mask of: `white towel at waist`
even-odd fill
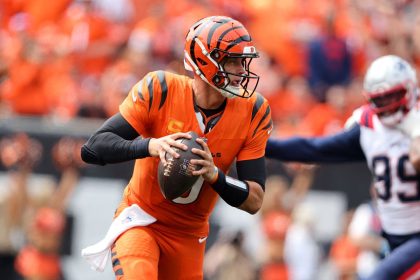
[[[124,232],[133,227],[140,226],[146,226],[155,222],[156,220],[154,217],[147,213],[136,204],[134,204],[129,207],[125,208],[111,224],[104,238],[96,244],[84,248],[81,252],[82,257],[85,258],[93,270],[99,271],[103,272],[110,255],[112,245],[118,237]]]

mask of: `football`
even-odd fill
[[[193,137],[190,139],[184,138],[180,138],[177,140],[189,147],[186,151],[174,148],[180,156],[179,158],[173,158],[170,154],[166,153],[165,155],[167,162],[165,167],[160,160],[158,167],[158,181],[161,192],[166,199],[171,200],[178,198],[190,190],[199,177],[192,175],[192,171],[200,169],[200,166],[195,166],[190,163],[190,159],[201,159],[200,156],[191,152],[192,148],[202,149],[202,146],[196,142],[198,135],[194,132],[190,131],[189,134]]]

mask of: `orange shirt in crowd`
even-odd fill
[[[288,228],[291,223],[291,219],[289,214],[284,212],[278,211],[273,211],[271,212],[270,212],[264,217],[263,222],[263,228],[264,232],[268,239],[284,239],[286,235]]]
[[[9,67],[9,78],[4,83],[2,96],[2,100],[7,104],[14,113],[25,115],[45,115],[57,110],[62,117],[70,117],[75,115],[77,104],[77,94],[78,92],[75,81],[70,77],[71,66],[71,62],[64,59],[55,61],[49,64],[20,59],[14,63]]]
[[[287,266],[283,263],[281,264],[269,264],[265,265],[261,268],[260,279],[263,280],[288,280],[289,278]]]
[[[357,259],[359,252],[358,248],[354,245],[349,236],[344,235],[337,238],[333,243],[330,252],[330,257],[337,267],[340,273],[351,273],[356,271],[356,265]]]
[[[303,120],[300,125],[302,129],[308,131],[308,135],[317,136],[330,135],[338,132],[342,130],[346,121],[350,117],[350,113],[344,112],[340,112],[335,109],[329,105],[324,103],[321,103],[314,106],[308,113]]]
[[[261,268],[260,279],[265,280],[285,280],[289,279],[287,266],[284,260],[284,244],[287,231],[291,222],[291,218],[289,214],[283,211],[270,211],[264,215],[262,223],[263,231],[266,237],[266,249],[267,259]]]
[[[4,100],[16,114],[21,114],[40,115],[48,113],[49,109],[47,99],[42,88],[42,81],[40,73],[41,71],[41,65],[31,62],[23,60],[18,60],[9,67],[9,79],[5,81],[5,84],[3,88],[4,91],[2,96]]]
[[[274,120],[283,119],[293,115],[294,116],[305,116],[316,103],[315,99],[310,95],[301,96],[297,96],[289,91],[284,90],[277,93],[267,97],[268,102],[269,101],[272,112],[272,116]]]
[[[60,0],[48,1],[47,4],[45,0],[31,0],[29,1],[23,1],[23,12],[30,14],[30,26],[31,30],[36,30],[46,23],[56,22],[60,19],[70,3],[72,3],[72,0]]]
[[[70,41],[69,46],[73,62],[83,74],[89,74],[100,75],[111,62],[117,46],[119,42],[127,39],[129,31],[125,28],[119,28],[118,24],[109,21],[97,12],[89,10],[90,8],[81,4],[77,4],[70,7],[68,11],[64,14],[62,19],[59,23],[62,32],[68,36]]]
[[[49,254],[43,253],[31,246],[27,246],[19,252],[15,265],[16,270],[22,275],[28,279],[44,279],[59,280],[61,275],[60,256],[56,254]]]

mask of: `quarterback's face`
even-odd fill
[[[223,66],[226,72],[229,73],[228,75],[230,82],[230,86],[236,87],[240,87],[243,78],[240,76],[246,74],[245,67],[245,59],[243,58],[227,58],[224,63]]]

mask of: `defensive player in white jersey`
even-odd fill
[[[392,251],[390,255],[384,259],[369,279],[420,279],[420,112],[418,98],[418,85],[415,71],[405,60],[393,55],[388,55],[376,59],[369,67],[364,80],[364,89],[368,104],[355,110],[351,119],[352,123],[343,132],[330,136],[315,138],[306,138],[296,137],[283,140],[277,139],[269,139],[267,144],[266,153],[267,157],[285,161],[316,163],[327,163],[360,161],[365,160],[374,178],[374,183],[378,196],[378,210],[383,229],[383,235],[388,241]]]

